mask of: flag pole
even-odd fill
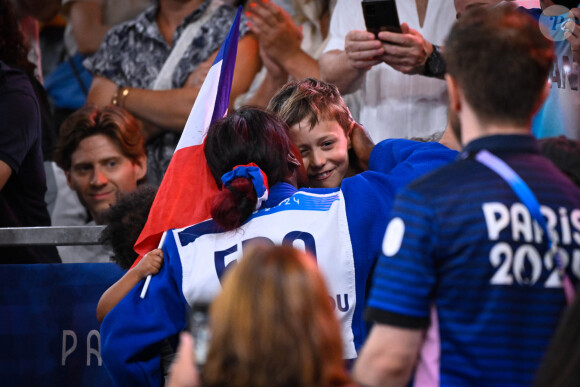
[[[152,274],[149,274],[146,278],[146,280],[140,296],[141,299],[144,299],[148,289],[152,276]],[[166,237],[167,231],[164,231],[163,233],[160,241],[158,247],[160,249],[162,248]]]

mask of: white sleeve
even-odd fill
[[[344,50],[344,45],[346,34],[352,30],[366,30],[362,10],[361,2],[356,0],[338,0],[331,17],[329,32],[329,40],[324,52],[335,50]]]

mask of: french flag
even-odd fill
[[[204,151],[204,141],[210,124],[226,115],[228,108],[238,45],[240,16],[241,11],[240,7],[227,37],[205,79],[185,126],[176,149],[156,195],[147,221],[134,247],[139,256],[133,266],[148,252],[160,246],[161,237],[165,231],[175,228],[180,228],[203,221],[211,217],[210,213],[212,200],[219,190],[206,162]]]

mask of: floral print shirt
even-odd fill
[[[84,65],[92,73],[109,79],[118,85],[136,88],[151,89],[154,82],[165,61],[169,56],[173,47],[168,44],[162,36],[156,23],[157,5],[154,5],[132,20],[120,24],[112,28],[106,35],[102,44],[96,53],[84,61]],[[220,47],[227,35],[233,22],[236,11],[233,7],[221,5],[200,29],[184,54],[173,74],[172,83],[173,88],[181,88],[185,83],[190,73]],[[201,17],[208,8],[211,0],[207,0],[183,20],[174,33],[173,42],[177,41],[186,27]],[[240,38],[249,31],[243,14],[240,24]]]
[[[125,86],[134,88],[151,89],[159,73],[173,48],[165,41],[156,23],[157,5],[153,5],[132,20],[119,24],[108,31],[98,51],[82,63],[92,74],[107,78],[119,86]],[[173,72],[171,83],[172,88],[182,88],[191,72],[218,50],[227,36],[235,17],[236,9],[226,5],[220,5],[200,28]],[[159,187],[181,134],[173,131],[167,131],[147,143],[147,183]],[[209,7],[212,0],[206,0],[193,12],[184,19],[174,32],[173,43],[177,42],[186,27],[202,17]],[[240,22],[240,38],[246,34],[249,30],[246,24],[247,18],[242,14]]]

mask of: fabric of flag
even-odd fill
[[[205,79],[188,119],[174,154],[162,181],[152,206],[147,222],[134,247],[139,256],[134,265],[148,252],[158,247],[163,232],[173,228],[181,228],[210,218],[211,200],[219,190],[206,162],[204,151],[204,141],[210,124],[223,117],[227,112],[230,96],[238,44],[241,6],[240,6],[230,31]]]

